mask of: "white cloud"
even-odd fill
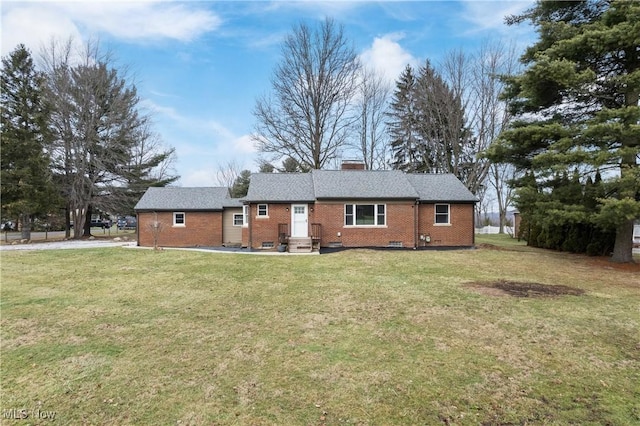
[[[215,30],[221,23],[221,19],[209,11],[195,7],[188,7],[186,3],[177,3],[146,1],[134,1],[132,2],[83,2],[76,4],[64,4],[70,15],[87,28],[102,31],[121,39],[132,40],[161,39],[167,38],[182,41],[189,41],[209,31]]]
[[[251,135],[244,135],[235,139],[233,142],[234,151],[240,154],[255,154],[257,151],[254,142]]]
[[[461,2],[464,10],[460,15],[463,19],[472,24],[472,28],[468,28],[468,32],[474,32],[488,30],[508,31],[509,29],[504,22],[505,17],[512,15],[517,15],[529,8],[533,6],[533,1],[482,1],[466,0]]]
[[[207,32],[217,29],[223,23],[218,16],[194,3],[180,3],[149,1],[115,1],[107,2],[42,2],[37,4],[30,2],[4,2],[2,13],[2,55],[8,53],[19,43],[23,43],[33,50],[38,50],[53,37],[67,40],[71,35],[75,39],[103,34],[131,42],[171,39],[186,42],[194,39]]]
[[[360,58],[365,67],[371,68],[391,82],[395,81],[405,68],[407,64],[416,67],[419,61],[399,44],[404,35],[397,33],[392,33],[374,39],[372,45],[360,54]]]
[[[34,55],[40,52],[41,48],[53,38],[63,40],[71,38],[81,40],[80,32],[72,20],[60,10],[51,9],[46,5],[36,6],[28,3],[17,7],[8,7],[3,4],[2,19],[2,37],[1,50],[3,56],[13,51],[16,46],[21,43],[30,49]]]
[[[162,105],[145,98],[142,102],[145,109],[151,113],[159,127],[163,140],[176,148],[177,161],[176,170],[181,177],[178,184],[184,186],[215,186],[219,185],[216,174],[220,166],[234,161],[243,169],[255,170],[256,150],[249,134],[239,136],[230,129],[215,119],[198,117],[185,115],[172,106]]]
[[[219,186],[213,169],[207,168],[205,169],[192,170],[180,177],[179,185],[185,187],[201,187],[205,186],[208,187],[215,186]]]

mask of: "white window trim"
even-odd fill
[[[451,226],[451,205],[446,203],[437,203],[439,204],[434,204],[434,226]],[[436,218],[438,215],[437,210],[437,206],[441,206],[443,205],[447,206],[447,221],[445,224],[444,222],[440,223],[437,222]],[[440,215],[445,215],[442,213],[440,213]]]
[[[260,203],[262,204],[257,204],[256,214],[256,218],[261,219],[268,219],[269,217],[269,209],[268,204],[264,203]],[[260,206],[265,206],[266,215],[260,215]]]
[[[244,213],[234,213],[233,216],[232,221],[232,225],[236,227],[244,227]],[[236,217],[239,216],[240,216],[242,220],[241,224],[239,225],[236,224]]]
[[[388,218],[387,211],[388,213],[387,205],[383,203],[344,203],[343,224],[343,228],[386,228],[388,223]],[[375,222],[374,224],[360,225],[356,224],[356,216],[355,209],[357,205],[374,205],[374,218]],[[354,224],[348,226],[346,223],[347,212],[346,214],[347,205],[353,206],[353,220]],[[384,225],[378,225],[378,206],[384,206]]]
[[[173,212],[173,227],[186,227],[186,214],[183,212]],[[182,215],[183,221],[183,223],[177,223],[176,220],[176,216],[178,215]]]
[[[243,227],[248,227],[249,217],[249,205],[243,205]]]

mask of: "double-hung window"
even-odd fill
[[[186,220],[185,213],[183,212],[174,212],[173,215],[173,226],[178,226],[182,227],[186,226]]]
[[[235,213],[237,214],[233,214],[233,226],[243,226],[244,222],[244,214],[242,213]]]
[[[345,226],[382,226],[386,225],[386,206],[383,204],[345,204]]]
[[[257,209],[257,216],[260,217],[268,217],[268,205],[266,204],[258,204]]]
[[[435,204],[435,224],[441,224],[443,225],[450,224],[450,204]]]

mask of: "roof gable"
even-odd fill
[[[149,187],[134,208],[136,210],[221,210],[225,207],[241,206],[240,200],[230,198],[228,189],[223,187]]]

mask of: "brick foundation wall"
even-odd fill
[[[418,234],[429,235],[431,239],[430,243],[419,240],[419,247],[432,246],[464,246],[468,247],[474,245],[474,208],[473,204],[450,204],[449,212],[450,216],[450,225],[435,225],[435,204],[421,204],[419,207],[419,221]]]
[[[173,212],[157,212],[157,220],[163,223],[163,228],[158,237],[158,245],[166,247],[222,246],[222,225],[223,223],[222,212],[193,212],[185,211],[185,226],[173,226]],[[138,245],[146,247],[153,247],[153,234],[149,224],[156,220],[156,213],[150,212],[142,212],[138,214]]]

